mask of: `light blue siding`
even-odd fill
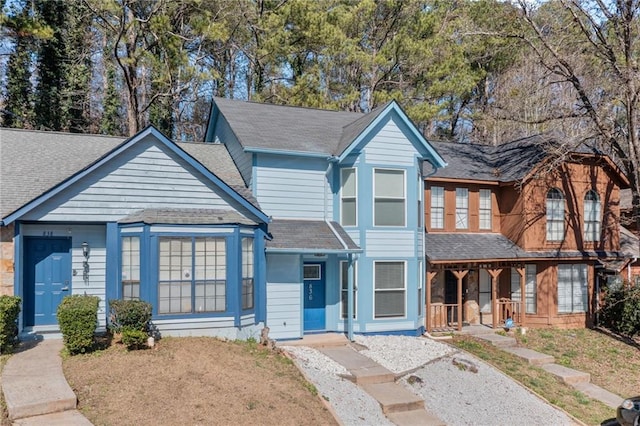
[[[309,219],[323,219],[332,215],[333,205],[333,198],[327,177],[327,162],[323,159],[295,158],[279,158],[272,156],[261,155],[254,170],[255,176],[255,195],[263,211],[272,216],[282,218]]]
[[[378,134],[374,135],[370,142],[364,147],[365,157],[365,161],[370,164],[393,166],[397,167],[402,166],[410,167],[415,165],[415,159],[418,154],[417,150],[398,126],[393,119],[388,121]]]
[[[301,258],[297,255],[280,255],[268,254],[267,259],[267,325],[270,329],[269,336],[274,339],[293,339],[302,337],[302,295]]]
[[[387,231],[375,230],[366,230],[366,244],[365,253],[367,257],[404,258],[416,258],[416,253],[415,249],[416,243],[415,232],[410,230]]]
[[[215,128],[215,133],[211,142],[217,142],[225,144],[230,154],[241,174],[245,182],[249,186],[251,186],[252,160],[252,155],[245,152],[235,136],[227,122],[223,117],[219,115],[216,121]]]
[[[170,336],[176,337],[197,336],[206,336],[215,337],[233,340],[245,340],[249,338],[253,338],[259,340],[261,331],[264,326],[262,323],[253,325],[254,317],[252,315],[241,318],[241,323],[246,325],[239,328],[234,326],[234,317],[228,317],[193,318],[183,319],[154,319],[153,323],[163,337]]]
[[[146,208],[186,208],[231,209],[230,204],[224,199],[220,190],[212,184],[206,184],[204,178],[199,180],[197,172],[166,149],[153,142],[153,137],[141,142],[118,158],[99,169],[89,178],[77,183],[25,215],[24,220],[38,220],[61,221],[69,220],[103,222],[116,221],[135,211]]]

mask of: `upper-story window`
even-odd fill
[[[430,210],[431,222],[431,228],[438,229],[444,229],[444,188],[435,186],[431,188],[431,206]]]
[[[546,201],[546,217],[547,221],[546,228],[546,237],[547,241],[561,241],[564,239],[565,203],[564,197],[561,191],[556,188],[552,188],[547,192]]]
[[[346,168],[341,170],[341,224],[344,226],[357,226],[357,177],[355,168]]]
[[[479,189],[479,228],[484,230],[488,230],[492,229],[492,210],[491,189]]]
[[[456,229],[468,229],[469,205],[469,193],[467,188],[456,188]]]
[[[406,208],[405,174],[403,170],[375,169],[374,174],[374,226],[405,226]]]
[[[586,193],[584,200],[584,237],[585,241],[600,241],[601,227],[600,216],[601,208],[599,196],[595,191],[591,190]]]

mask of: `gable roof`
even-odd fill
[[[291,153],[344,158],[359,140],[377,122],[392,111],[396,112],[412,134],[431,156],[434,162],[434,167],[444,167],[446,163],[439,154],[420,133],[408,117],[395,101],[390,101],[366,114],[340,111],[334,111],[233,100],[222,98],[214,98],[209,126],[215,125],[215,118],[220,113],[228,123],[238,141],[246,152]]]
[[[93,135],[20,130],[0,128],[0,219],[14,221],[17,212],[41,201],[48,195],[61,190],[73,181],[77,180],[150,133],[191,164],[233,196],[244,199],[252,213],[266,221],[268,217],[260,211],[257,202],[246,187],[225,146],[213,144],[175,143],[169,140],[153,127],[149,127],[128,139]]]
[[[522,180],[540,164],[551,156],[552,150],[557,150],[560,146],[557,140],[543,135],[535,135],[495,146],[467,143],[441,142],[432,142],[432,144],[442,155],[450,166],[430,174],[435,178],[471,180],[505,183]],[[569,152],[572,154],[605,156],[604,154],[592,147],[582,144]],[[617,168],[611,161],[612,168]],[[429,173],[425,168],[425,174]]]

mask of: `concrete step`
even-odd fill
[[[341,347],[327,347],[319,348],[320,351],[347,369],[351,375],[349,378],[359,385],[366,384],[388,383],[394,381],[395,377],[392,372],[376,363],[376,362],[347,346]]]
[[[590,374],[552,363],[553,364],[547,364],[540,366],[545,370],[550,373],[558,377],[563,380],[566,384],[574,385],[578,383],[586,383],[590,382]]]
[[[515,338],[511,337],[504,336],[497,334],[494,333],[490,334],[484,334],[476,335],[475,337],[482,340],[489,342],[493,345],[500,348],[515,347],[517,343]]]
[[[13,426],[41,426],[45,425],[50,426],[92,426],[93,424],[77,410],[71,410],[67,411],[19,419],[13,422]]]
[[[623,402],[623,398],[604,389],[596,385],[589,383],[578,383],[574,385],[574,389],[575,388],[589,397],[600,401],[612,408],[616,408]]]
[[[380,403],[382,410],[384,414],[395,413],[415,410],[424,409],[424,400],[398,384],[394,383],[378,383],[376,384],[365,384],[360,386],[369,394]]]
[[[506,351],[513,354],[524,360],[526,360],[529,364],[539,366],[552,363],[555,361],[554,357],[549,355],[540,353],[530,349],[519,347],[508,347],[503,349]]]
[[[396,425],[401,426],[445,426],[446,424],[437,417],[423,409],[413,410],[388,414],[387,418]]]

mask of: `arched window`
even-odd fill
[[[564,197],[561,191],[556,188],[552,188],[547,192],[546,203],[546,217],[547,221],[546,228],[546,237],[547,241],[562,241],[564,238],[564,226],[565,204]]]
[[[589,190],[586,194],[584,200],[584,241],[599,241],[601,232],[601,223],[600,219],[601,209],[600,200],[598,194],[593,190]]]

